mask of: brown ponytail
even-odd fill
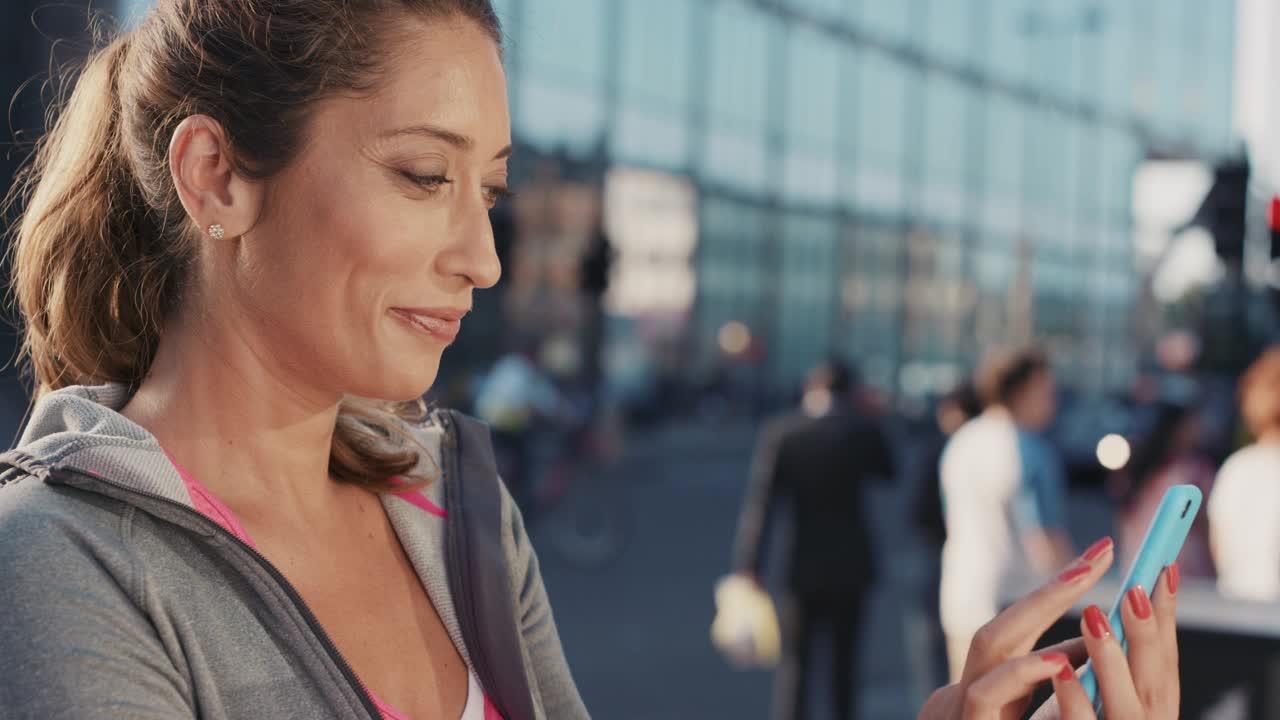
[[[22,351],[36,380],[35,397],[66,386],[115,382],[137,388],[151,367],[169,311],[178,306],[194,252],[193,233],[168,173],[168,141],[183,118],[204,113],[222,124],[235,151],[238,172],[263,179],[285,167],[305,141],[306,112],[315,101],[340,90],[362,91],[374,86],[382,57],[378,40],[395,25],[395,11],[435,17],[464,16],[476,22],[498,42],[502,33],[488,0],[206,0],[160,0],[138,28],[114,40],[91,57],[8,201],[25,208],[13,241],[13,291],[25,322]],[[384,490],[392,477],[410,473],[418,465],[418,451],[406,448],[401,420],[421,417],[422,403],[391,403],[352,397],[342,403],[330,456],[330,472],[337,480]]]
[[[39,146],[24,181],[30,193],[14,246],[13,286],[26,326],[23,350],[37,379],[36,397],[62,386],[110,381],[137,386],[150,365],[161,328],[160,309],[173,306],[184,253],[163,240],[139,189],[121,142],[118,78],[130,44],[124,35],[90,58],[55,125]]]

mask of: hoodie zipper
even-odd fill
[[[98,475],[63,466],[49,473],[51,479],[54,472],[68,472],[93,482],[100,482],[125,492],[164,503],[190,515],[201,523],[213,528],[215,532],[231,540],[251,555],[285,591],[339,669],[359,696],[361,703],[373,720],[381,720],[383,716],[367,687],[354,671],[300,594],[276,567],[258,551],[235,535],[190,507],[166,497],[128,487],[123,484]]]

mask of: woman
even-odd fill
[[[1201,426],[1197,409],[1190,405],[1166,402],[1157,406],[1155,420],[1146,440],[1138,449],[1124,476],[1117,522],[1117,532],[1121,566],[1128,567],[1137,555],[1150,524],[1167,490],[1177,484],[1191,484],[1199,487],[1205,497],[1209,497],[1214,478],[1214,465],[1200,451]],[[1197,518],[1178,558],[1179,571],[1186,577],[1212,578],[1214,574],[1213,562],[1210,555],[1208,522],[1203,514]]]
[[[1225,595],[1263,602],[1280,602],[1280,481],[1280,382],[1280,345],[1267,351],[1242,377],[1240,389],[1240,402],[1245,424],[1256,441],[1232,455],[1220,470],[1208,506],[1213,555],[1218,568],[1218,587]]]
[[[912,505],[912,517],[915,528],[926,547],[925,572],[928,578],[923,587],[922,616],[917,637],[929,647],[929,652],[920,654],[920,661],[931,667],[923,671],[926,676],[945,682],[949,678],[945,635],[942,630],[940,601],[942,552],[946,539],[945,513],[940,476],[941,458],[949,440],[960,428],[982,412],[982,406],[972,382],[965,381],[939,399],[935,413],[937,431],[929,435],[920,452],[919,479]]]
[[[505,190],[510,134],[496,15],[479,0],[162,0],[137,29],[118,38],[92,60],[30,172],[27,208],[17,235],[14,273],[39,399],[18,450],[6,458],[11,483],[0,493],[4,613],[0,613],[1,694],[6,717],[305,718],[587,718],[563,655],[535,559],[519,518],[493,471],[487,436],[461,416],[417,413],[412,402],[428,389],[476,289],[491,287],[500,274],[487,212]]]
[[[984,411],[953,433],[941,457],[939,471],[946,516],[947,536],[941,559],[940,614],[947,642],[948,662],[952,679],[961,678],[974,633],[999,611],[1000,587],[1011,576],[1049,577],[1071,558],[1073,551],[1063,523],[1064,485],[1056,453],[1037,434],[1050,425],[1056,412],[1056,388],[1048,356],[1033,347],[995,353],[976,372],[975,384]]]
[[[498,484],[485,434],[457,414],[416,414],[406,402],[425,392],[475,290],[495,284],[499,271],[486,210],[503,193],[510,133],[496,17],[483,0],[161,0],[138,29],[118,39],[92,60],[32,169],[14,259],[16,292],[26,321],[26,350],[40,389],[31,421],[0,482],[0,693],[7,718],[586,718],[566,665],[534,557],[519,517]],[[1066,669],[1067,656],[1028,654],[1037,635],[1097,580],[1111,560],[1104,550],[1011,609],[980,634],[964,682],[935,694],[923,718],[1012,717],[1036,684]],[[1173,718],[1178,696],[1173,644],[1174,585],[1162,581],[1149,611],[1127,616],[1133,671],[1103,624],[1085,639],[1116,717]],[[1057,680],[1064,717],[1092,717],[1077,682]]]

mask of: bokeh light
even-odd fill
[[[1131,450],[1129,442],[1123,437],[1117,434],[1108,434],[1099,441],[1096,454],[1099,461],[1107,470],[1117,471],[1125,467],[1131,458]]]
[[[747,350],[751,342],[751,332],[743,323],[736,321],[730,321],[721,327],[718,334],[718,340],[720,348],[729,355],[739,355]]]

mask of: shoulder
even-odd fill
[[[1246,474],[1253,474],[1260,470],[1270,470],[1274,472],[1280,468],[1280,447],[1254,444],[1243,448],[1232,454],[1225,462],[1221,472],[1225,473]]]
[[[119,526],[125,511],[123,504],[106,497],[75,489],[51,484],[38,477],[22,477],[0,488],[0,542],[7,552],[15,547],[16,542],[38,540],[49,542],[74,534],[93,533],[106,536],[119,535]]]
[[[945,453],[953,455],[988,451],[993,443],[1002,438],[1001,428],[989,418],[980,416],[969,421],[956,430],[947,443]]]
[[[812,421],[808,416],[798,412],[787,412],[768,418],[760,427],[760,438],[780,439],[788,435],[793,434],[811,425]]]
[[[0,593],[12,602],[17,594],[31,597],[58,587],[86,589],[84,584],[107,579],[127,588],[137,562],[127,540],[124,527],[130,514],[126,506],[112,499],[76,489],[53,485],[38,478],[27,477],[0,488],[0,576],[5,578]],[[39,582],[23,582],[38,578]]]
[[[1046,438],[1039,434],[1020,430],[1016,433],[1019,451],[1024,455],[1024,464],[1033,464],[1056,461],[1058,456],[1057,450]]]
[[[1210,500],[1211,507],[1242,503],[1248,504],[1257,500],[1259,493],[1280,493],[1280,487],[1275,480],[1280,471],[1280,450],[1253,445],[1242,449],[1230,456],[1218,473]]]

